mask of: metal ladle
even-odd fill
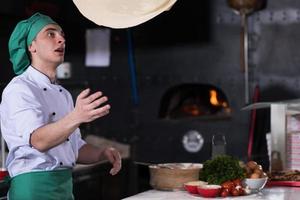
[[[241,16],[241,25],[240,46],[240,53],[241,71],[244,72],[245,90],[245,103],[248,104],[249,102],[249,81],[248,74],[249,76],[248,61],[248,27],[247,16],[257,10],[261,9],[265,3],[266,0],[227,0],[228,4],[234,11],[236,13]]]

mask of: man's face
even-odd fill
[[[64,61],[65,45],[65,37],[61,27],[55,24],[50,24],[46,26],[37,34],[37,35],[30,46],[29,45],[29,50],[31,53],[33,62],[44,63],[51,63],[57,65],[58,65]]]

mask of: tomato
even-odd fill
[[[231,181],[227,181],[221,184],[222,188],[228,189],[229,191],[233,190],[231,189],[235,187],[233,182]]]
[[[229,190],[227,189],[223,189],[221,192],[220,196],[223,197],[227,197],[229,194]]]
[[[239,191],[239,195],[241,195],[241,196],[246,194],[246,192],[244,188],[241,188],[237,191]]]
[[[224,188],[222,188],[222,191],[225,191],[229,193],[230,191],[228,189]]]
[[[238,190],[234,188],[234,189],[231,190],[231,194],[234,196],[239,196],[240,194]]]
[[[234,184],[234,186],[242,186],[241,180],[240,179],[236,179],[232,181]]]

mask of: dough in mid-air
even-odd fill
[[[87,18],[100,26],[104,26],[112,28],[127,28],[135,26],[147,21],[158,15],[163,12],[170,9],[177,0],[72,0],[82,14]]]

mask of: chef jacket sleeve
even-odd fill
[[[82,139],[82,137],[81,132],[79,128],[77,128],[71,136],[73,140],[74,141],[76,142],[72,143],[73,145],[73,149],[77,150],[75,151],[79,151],[79,149],[85,144],[87,143]],[[69,106],[69,110],[73,110],[74,108],[74,102],[72,96],[69,91],[68,91],[64,89],[68,103]],[[76,157],[78,156],[77,154]]]
[[[73,139],[74,138],[75,143],[71,143],[73,144],[73,148],[78,152],[81,147],[87,143],[82,139],[81,135],[80,130],[78,127],[72,135]],[[75,156],[78,157],[78,155]]]
[[[3,96],[2,102],[5,107],[6,112],[5,114],[11,129],[11,134],[18,136],[23,139],[24,144],[30,144],[29,142],[31,133],[38,128],[46,124],[47,122],[46,116],[40,103],[39,100],[40,97],[38,92],[24,84],[13,84],[4,91]]]

